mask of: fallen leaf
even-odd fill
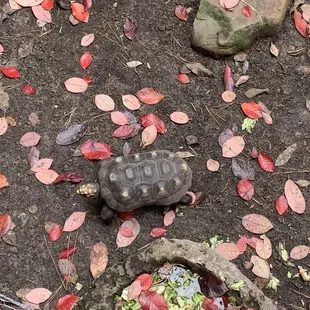
[[[294,12],[294,20],[295,26],[299,33],[305,38],[309,37],[308,36],[307,29],[307,22],[303,19],[302,14],[295,9]]]
[[[0,88],[0,110],[3,110],[1,111],[6,112],[9,107],[9,95]]]
[[[71,255],[77,251],[78,249],[75,245],[71,245],[73,246],[70,246],[62,250],[61,253],[60,253],[58,258],[61,259],[66,259]]]
[[[229,103],[233,102],[236,98],[237,97],[235,93],[232,91],[224,91],[221,96],[224,102]]]
[[[257,214],[251,214],[244,216],[242,219],[242,224],[246,230],[250,231],[250,232],[258,234],[262,234],[266,233],[273,228],[273,226],[269,219],[261,215]]]
[[[225,91],[228,91],[233,92],[234,88],[234,79],[232,71],[228,64],[225,65],[224,76],[224,83]]]
[[[158,133],[164,134],[166,131],[165,125],[164,124],[162,120],[157,116],[153,114],[148,114],[146,115],[140,116],[140,119],[139,119],[143,127],[148,127],[152,125],[155,125],[156,128]]]
[[[303,259],[308,256],[309,252],[310,254],[310,250],[309,246],[302,245],[298,245],[293,248],[290,253],[290,258],[297,260],[299,260]]]
[[[20,144],[23,146],[28,147],[36,146],[40,140],[41,136],[34,132],[28,132],[22,136],[20,140]]]
[[[250,162],[237,158],[233,158],[232,161],[232,171],[234,175],[240,179],[254,180],[255,176],[255,169],[252,167]]]
[[[188,13],[189,15],[188,9],[187,9],[184,7],[180,5],[177,5],[175,9],[175,16],[179,19],[186,22],[188,18]]]
[[[64,181],[75,183],[80,183],[80,182],[85,180],[85,177],[77,173],[73,173],[67,172],[58,176],[53,183],[53,184],[57,184]]]
[[[174,112],[170,114],[170,118],[174,123],[179,124],[184,124],[188,123],[189,119],[188,115],[186,113],[182,112]]]
[[[10,9],[17,10],[18,10],[22,8],[15,0],[9,0],[9,2],[8,2],[10,7],[12,8]]]
[[[137,26],[133,20],[128,17],[127,17],[123,26],[124,34],[129,40],[134,40],[136,37],[137,30]]]
[[[140,231],[140,226],[136,219],[132,218],[134,219],[126,221],[121,225],[122,228],[127,227],[132,231],[133,235],[133,237],[128,238],[121,235],[120,230],[117,235],[116,242],[117,246],[120,247],[126,247],[130,245],[136,238],[138,235]]]
[[[309,24],[310,20],[310,4],[305,4],[301,6],[302,14],[303,19],[306,20]],[[309,31],[308,32],[309,34]]]
[[[106,245],[101,241],[100,241],[93,246],[91,250],[90,257],[90,270],[92,275],[94,279],[96,279],[102,275],[106,269],[108,261],[108,250]]]
[[[143,64],[142,62],[138,61],[129,61],[131,62],[127,62],[126,65],[130,68],[135,68]]]
[[[42,5],[43,9],[50,11],[53,7],[53,0],[44,0],[41,5]]]
[[[257,276],[263,278],[268,279],[270,275],[270,268],[268,263],[263,259],[255,255],[252,255],[250,262],[253,263],[253,267],[252,272]]]
[[[279,55],[279,51],[277,47],[271,42],[270,47],[270,53],[276,57],[280,56]]]
[[[44,302],[50,298],[52,294],[52,292],[47,289],[43,288],[37,288],[33,289],[25,296],[26,300],[32,303],[39,304]]]
[[[45,222],[44,228],[47,233],[49,234],[52,229],[57,225],[58,225],[58,223],[52,222]]]
[[[230,138],[224,142],[222,149],[222,156],[226,158],[230,158],[234,157],[238,155],[243,151],[245,144],[243,137],[239,136],[232,136],[234,137]]]
[[[262,89],[252,88],[250,89],[245,92],[245,96],[248,98],[252,98],[262,94],[267,94],[269,93],[269,89],[268,88]]]
[[[132,230],[130,228],[126,227],[120,227],[119,232],[120,232],[122,236],[129,238],[134,236]]]
[[[223,243],[216,246],[215,251],[220,255],[226,259],[230,261],[236,258],[240,255],[240,252],[238,246],[234,243]]]
[[[187,84],[190,83],[190,80],[187,74],[181,73],[179,73],[176,77],[176,78],[179,82],[183,84]]]
[[[133,124],[129,125],[125,125],[121,126],[112,133],[112,136],[118,138],[122,138],[124,139],[131,138],[137,135],[138,134],[141,127],[141,125],[139,124]]]
[[[242,75],[244,76],[240,76],[240,77],[236,83],[235,82],[235,87],[237,87],[245,83],[249,80],[250,76],[248,75]]]
[[[28,165],[29,163],[30,167],[32,167],[38,162],[40,153],[38,149],[35,147],[31,147],[30,151],[28,155]]]
[[[276,209],[279,215],[283,215],[288,209],[288,202],[285,196],[286,195],[281,195],[280,198],[279,196],[275,202]]]
[[[30,96],[28,95],[33,95],[37,92],[36,91],[32,86],[27,84],[28,85],[22,85],[21,88],[22,91],[25,95]]]
[[[7,244],[13,246],[17,246],[17,240],[15,232],[11,230],[9,230],[8,233],[3,236],[2,235],[2,240]]]
[[[310,110],[310,100],[306,100],[306,107],[309,112]]]
[[[117,212],[117,216],[124,221],[128,221],[133,219],[134,215],[133,211],[128,211],[124,212]]]
[[[207,165],[207,169],[210,171],[214,172],[218,171],[220,166],[218,161],[212,159],[208,159],[206,165]]]
[[[118,125],[124,125],[128,124],[128,120],[124,112],[117,111],[113,111],[111,114],[111,118],[112,122]]]
[[[237,185],[237,191],[239,196],[245,200],[251,200],[254,194],[254,188],[252,182],[248,181],[250,180],[242,179],[244,180],[240,180]]]
[[[246,5],[244,5],[242,9],[242,14],[246,17],[252,17],[252,10],[250,6]]]
[[[62,225],[58,224],[54,226],[49,233],[49,239],[54,242],[55,241],[56,241],[60,238],[63,231]]]
[[[145,274],[147,273],[143,274],[142,274],[138,276],[135,280],[135,281],[139,281],[141,286],[142,290],[148,290],[152,285],[152,275],[150,274]]]
[[[154,238],[159,238],[165,235],[167,231],[166,229],[159,227],[155,227],[155,229],[154,227],[150,233],[150,236]]]
[[[1,117],[0,120],[0,136],[4,134],[7,130],[8,129],[8,125],[7,121],[5,117]]]
[[[76,2],[71,2],[71,8],[73,17],[77,20],[81,22],[86,22],[87,24],[89,17],[89,12],[85,10],[85,9],[84,5]]]
[[[156,125],[151,125],[147,127],[142,131],[141,138],[141,142],[140,146],[143,148],[149,145],[150,145],[156,140],[157,136],[157,130],[155,126]]]
[[[221,147],[223,147],[223,146],[226,141],[234,136],[234,134],[232,130],[228,128],[229,129],[224,130],[220,135],[218,139],[218,142]]]
[[[289,207],[295,212],[299,214],[301,214],[305,212],[306,206],[305,198],[304,198],[302,193],[297,185],[291,180],[287,180],[285,184],[285,195],[288,202]]]
[[[79,61],[80,65],[83,70],[87,69],[91,64],[93,59],[91,54],[88,52],[85,53],[81,56]]]
[[[144,290],[146,291],[142,291],[139,298],[139,302],[143,310],[168,310],[168,306],[165,299],[162,296],[155,292]]]
[[[11,78],[15,79],[20,77],[19,71],[16,68],[12,67],[3,67],[0,69],[2,73],[2,74],[9,78]]]
[[[42,7],[42,5],[38,5],[36,6],[32,6],[32,11],[35,17],[40,21],[47,23],[52,23],[52,17],[50,12]]]
[[[9,184],[7,178],[4,176],[6,175],[0,174],[0,189],[4,188],[8,186],[9,186]]]
[[[205,298],[201,306],[203,308],[201,309],[208,310],[220,310],[218,306],[216,305],[214,300],[213,298],[205,297]]]
[[[33,112],[29,115],[28,120],[29,118],[29,122],[31,126],[35,126],[39,123],[39,119],[37,114]]]
[[[85,11],[88,11],[92,6],[92,0],[83,0],[83,4],[84,4]]]
[[[139,101],[138,98],[133,95],[127,94],[129,95],[122,95],[122,101],[125,107],[130,110],[136,110],[140,109],[140,105],[141,106]]]
[[[225,9],[230,10],[234,8],[236,6],[237,6],[240,0],[220,0],[219,2],[221,6]]]
[[[175,153],[181,158],[187,158],[194,157],[197,156],[191,153],[192,152],[185,151],[179,151]]]
[[[40,171],[41,170],[45,170],[50,168],[52,164],[53,160],[54,159],[44,158],[39,160],[31,167],[31,171],[36,172]]]
[[[167,212],[164,217],[164,226],[170,226],[174,221],[176,216],[174,211],[172,210],[171,210]]]
[[[68,128],[57,135],[56,139],[56,143],[63,146],[72,144],[80,140],[85,134],[87,127],[87,125],[85,124],[75,124],[68,127]]]
[[[128,300],[132,300],[138,298],[141,293],[142,289],[140,281],[136,281],[136,279],[128,288]]]
[[[100,160],[105,159],[111,157],[112,154],[110,146],[107,144],[102,142],[98,142],[91,140],[87,140],[80,146],[80,150],[84,157],[88,159],[94,160],[95,159]]]
[[[0,238],[7,234],[11,227],[12,221],[10,215],[6,214],[0,214]]]
[[[272,245],[270,240],[267,236],[263,234],[263,235],[259,237],[261,238],[260,242],[257,242],[256,247],[255,249],[258,256],[266,260],[270,258],[272,254]]]
[[[64,83],[66,88],[69,92],[76,93],[82,93],[86,91],[88,87],[88,84],[84,79],[76,77],[74,77],[67,79]]]
[[[38,5],[42,3],[44,1],[42,0],[14,0],[21,6],[26,7],[30,7]]]
[[[310,185],[310,181],[306,180],[301,180],[303,179],[295,181],[296,184],[300,187],[308,187]]]
[[[205,75],[209,77],[214,77],[214,76],[213,72],[200,63],[186,63],[185,65],[190,71],[196,75]]]
[[[86,35],[82,37],[81,42],[81,46],[86,47],[90,45],[94,40],[94,38],[95,38],[93,33]]]
[[[74,278],[75,280],[77,279],[76,266],[70,260],[66,259],[59,259],[58,262],[58,268],[60,272],[60,274],[64,276],[67,282],[75,283]]]
[[[262,153],[261,152],[258,156],[258,160],[260,167],[264,170],[268,172],[274,172],[275,168],[275,164],[273,160],[269,155]]]
[[[259,153],[258,152],[256,147],[253,147],[251,151],[251,157],[255,159],[258,158]]]
[[[58,173],[51,169],[47,169],[45,170],[39,170],[39,171],[35,173],[37,180],[44,184],[49,185],[47,184],[52,184],[57,178],[58,177]]]
[[[266,113],[263,111],[262,112],[262,117],[266,124],[271,125],[273,124],[273,121],[271,115]]]
[[[98,109],[108,112],[109,111],[113,111],[115,107],[115,104],[113,100],[110,96],[103,94],[99,94],[95,96],[95,103]]]
[[[55,310],[71,310],[79,300],[80,299],[78,296],[70,294],[68,294],[58,299],[57,304],[56,302]]]
[[[260,106],[257,103],[253,102],[244,102],[246,103],[242,103],[241,106],[242,111],[249,117],[253,119],[258,119],[262,117],[262,110]]]
[[[290,159],[293,154],[296,150],[297,148],[297,144],[295,143],[285,149],[282,153],[280,153],[276,160],[275,165],[276,166],[282,166],[286,164]]]
[[[163,96],[160,92],[153,88],[144,88],[142,89],[136,93],[136,95],[140,101],[146,104],[154,104],[158,103],[164,99],[164,94]]]
[[[238,240],[237,239],[236,245],[239,249],[240,253],[241,254],[245,252],[247,248],[247,243],[248,239],[246,235],[241,236]]]
[[[67,232],[71,232],[76,230],[81,227],[85,220],[86,214],[86,212],[74,212],[69,216],[65,222],[63,229],[63,231]]]

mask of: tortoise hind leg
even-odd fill
[[[112,218],[114,217],[114,211],[107,206],[108,205],[103,205],[102,209],[101,210],[101,217],[104,221],[108,221],[113,219]]]

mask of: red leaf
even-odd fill
[[[254,188],[252,182],[248,181],[250,180],[239,180],[237,187],[237,191],[240,197],[244,199],[245,200],[249,200],[253,197],[254,193]]]
[[[11,222],[11,217],[7,214],[3,214],[1,215],[0,216],[0,238],[7,234],[11,227],[12,221]]]
[[[36,91],[31,85],[25,85],[21,86],[21,88],[22,92],[26,95],[33,95],[37,92]]]
[[[241,236],[238,240],[237,239],[236,245],[239,249],[240,253],[241,254],[245,252],[247,248],[248,239],[246,235]]]
[[[156,227],[155,229],[154,227],[150,233],[150,236],[154,238],[159,238],[165,235],[167,231],[166,229],[160,227]]]
[[[60,238],[63,231],[62,225],[58,224],[54,226],[51,230],[49,234],[49,238],[51,241],[55,241],[59,239]]]
[[[113,111],[115,112],[111,112],[111,118],[112,122],[118,125],[124,125],[128,124],[128,120],[126,114],[123,112],[117,111]]]
[[[164,225],[167,226],[171,225],[173,222],[176,216],[175,217],[175,212],[172,210],[171,210],[167,212],[164,217]]]
[[[20,76],[19,72],[16,68],[12,67],[3,67],[0,69],[4,76],[5,75],[6,77],[13,78],[19,78]]]
[[[295,26],[298,31],[302,36],[306,38],[308,37],[307,28],[307,22],[303,19],[302,14],[295,9],[294,12],[294,20]]]
[[[83,80],[87,82],[87,84],[91,83],[92,82],[92,78],[90,77],[85,76],[84,78],[83,76]]]
[[[128,221],[132,219],[133,219],[134,215],[135,214],[131,211],[126,211],[128,212],[117,212],[117,216],[124,221]]]
[[[142,291],[140,295],[139,300],[141,306],[143,310],[168,310],[168,307],[166,301],[162,296],[155,292],[149,291]]]
[[[252,11],[250,6],[245,6],[247,5],[243,6],[242,11],[243,15],[246,17],[251,17],[252,15]]]
[[[132,231],[129,227],[120,227],[119,232],[120,232],[122,236],[129,238],[133,237],[134,235]]]
[[[84,5],[79,3],[73,2],[71,2],[71,6],[72,14],[77,20],[81,22],[85,22],[87,23],[89,18],[89,14],[88,11],[85,11]]]
[[[92,55],[88,52],[84,53],[80,58],[80,65],[84,70],[88,68],[92,62]]]
[[[88,11],[92,6],[92,0],[84,0],[83,2],[85,11]]]
[[[9,184],[7,178],[4,176],[6,175],[0,174],[0,189],[1,189],[5,187],[9,186]]]
[[[219,310],[218,306],[214,304],[214,299],[212,298],[206,297],[203,302],[202,304],[202,308],[205,310]]]
[[[251,157],[255,159],[256,158],[257,158],[259,154],[256,147],[253,147],[251,153]]]
[[[134,124],[128,125],[124,125],[115,130],[112,134],[113,137],[120,138],[130,138],[135,136],[138,134],[141,127],[141,125],[136,123]]]
[[[85,177],[79,174],[75,173],[70,173],[66,172],[68,173],[64,173],[60,175],[59,175],[53,183],[53,184],[57,184],[63,181],[69,181],[73,183],[78,183],[86,179],[85,178]]]
[[[127,17],[123,26],[124,34],[128,39],[133,40],[136,38],[137,27],[135,23],[135,22],[131,21],[133,20]]]
[[[44,0],[41,4],[43,8],[44,9],[50,11],[53,7],[53,0]]]
[[[258,160],[259,164],[263,170],[267,171],[268,172],[274,172],[275,168],[275,164],[273,160],[269,155],[262,153],[258,155]]]
[[[241,104],[241,107],[244,113],[249,117],[253,119],[257,119],[262,117],[262,110],[260,106],[257,103],[253,102],[246,102]]]
[[[141,285],[139,281],[134,281],[128,288],[128,300],[132,300],[138,298],[141,293],[142,290]]]
[[[100,160],[108,158],[112,155],[111,149],[109,145],[102,142],[98,142],[91,140],[87,140],[89,141],[85,141],[80,147],[80,150],[83,155],[88,159],[100,159]]]
[[[64,249],[63,249],[59,255],[59,259],[66,259],[71,255],[76,252],[78,248],[75,246],[73,245],[68,247]]]
[[[280,195],[282,196],[278,197],[275,203],[276,209],[279,215],[283,215],[288,209],[288,202],[285,196],[286,195]]]
[[[180,82],[184,84],[190,83],[190,80],[188,76],[186,75],[188,74],[181,73],[177,75],[176,79]]]
[[[151,287],[152,283],[152,275],[150,274],[142,274],[138,276],[135,280],[136,281],[140,281],[141,286],[142,290],[147,290]]]
[[[68,294],[60,298],[59,299],[56,304],[55,310],[71,310],[74,306],[79,300],[79,297],[75,295]]]
[[[158,103],[163,100],[163,99],[165,96],[155,89],[153,88],[144,88],[142,89],[136,93],[136,95],[140,101],[146,104],[154,104]]]
[[[234,86],[234,80],[232,71],[230,67],[226,64],[224,74],[224,83],[225,91],[229,91],[233,92]]]
[[[157,116],[153,114],[149,114],[141,116],[140,117],[140,121],[143,127],[147,127],[153,125],[155,125],[156,128],[158,133],[164,134],[166,131],[165,125],[164,124],[162,120]]]
[[[181,20],[186,22],[188,18],[188,12],[189,14],[188,10],[184,7],[180,5],[178,5],[177,7],[176,5],[175,12],[175,16]]]
[[[220,255],[226,259],[230,261],[236,258],[240,255],[240,251],[238,246],[234,243],[230,242],[232,243],[223,243],[216,246],[215,251]]]

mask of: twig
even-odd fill
[[[60,285],[56,291],[51,296],[46,303],[44,307],[44,310],[48,310],[50,309],[49,306],[50,304],[57,295],[60,290],[62,287],[62,285]]]
[[[295,170],[297,171],[292,171],[278,172],[271,174],[270,177],[276,175],[286,174],[297,173],[310,173],[310,170]]]
[[[98,115],[90,119],[83,122],[83,124],[86,123],[90,122],[94,120],[103,116],[109,115],[107,113],[103,113],[103,114]]]
[[[310,295],[306,295],[300,292],[293,289],[291,289],[291,290],[300,295],[308,299],[310,299]]]
[[[243,0],[240,1],[242,2],[246,5],[250,7],[258,16],[262,23],[263,25],[263,20],[261,16],[256,9],[245,1]]]
[[[291,304],[288,304],[288,306],[290,306],[294,308],[295,309],[300,310],[304,310],[304,308]]]
[[[210,115],[215,121],[218,125],[219,126],[221,126],[217,119],[215,117],[208,108],[204,102],[203,104],[207,111]]]
[[[165,48],[167,53],[171,56],[177,59],[178,60],[179,60],[184,63],[187,63],[188,61],[182,57],[177,55],[173,53],[168,49],[165,47],[163,48]]]

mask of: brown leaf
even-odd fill
[[[142,131],[141,144],[140,144],[142,147],[143,148],[147,146],[150,145],[156,140],[157,136],[157,130],[155,125],[151,125],[147,127]]]
[[[262,94],[267,94],[269,93],[269,89],[268,88],[262,89],[252,88],[250,89],[245,92],[245,96],[248,98],[252,98]]]
[[[310,252],[310,250],[309,246],[301,245],[297,245],[299,246],[296,246],[291,250],[290,255],[291,258],[297,260],[303,259],[303,258],[307,257]]]
[[[301,214],[305,212],[306,206],[305,198],[304,198],[302,193],[297,185],[291,180],[287,180],[285,186],[285,195],[287,199],[289,207],[295,212],[299,214]]]
[[[205,75],[209,77],[214,77],[214,76],[213,72],[200,63],[185,63],[186,67],[193,73],[196,75]]]
[[[270,275],[270,268],[268,263],[263,259],[255,255],[252,255],[250,262],[254,264],[252,271],[255,275],[259,277],[268,279]]]
[[[265,235],[263,235],[259,237],[263,240],[259,242],[257,242],[256,247],[256,251],[257,255],[266,260],[270,258],[272,254],[272,246],[271,242],[267,236]]]
[[[257,214],[251,214],[244,216],[242,219],[242,224],[244,228],[251,232],[258,234],[263,234],[267,232],[271,229],[273,228],[273,226],[269,219],[261,215]]]
[[[93,246],[90,254],[90,270],[94,279],[96,279],[101,276],[104,272],[107,266],[108,260],[108,253],[107,246],[101,241],[100,241]]]
[[[215,248],[215,251],[220,255],[228,260],[232,260],[236,258],[240,255],[240,251],[238,247],[235,243],[222,243]]]

